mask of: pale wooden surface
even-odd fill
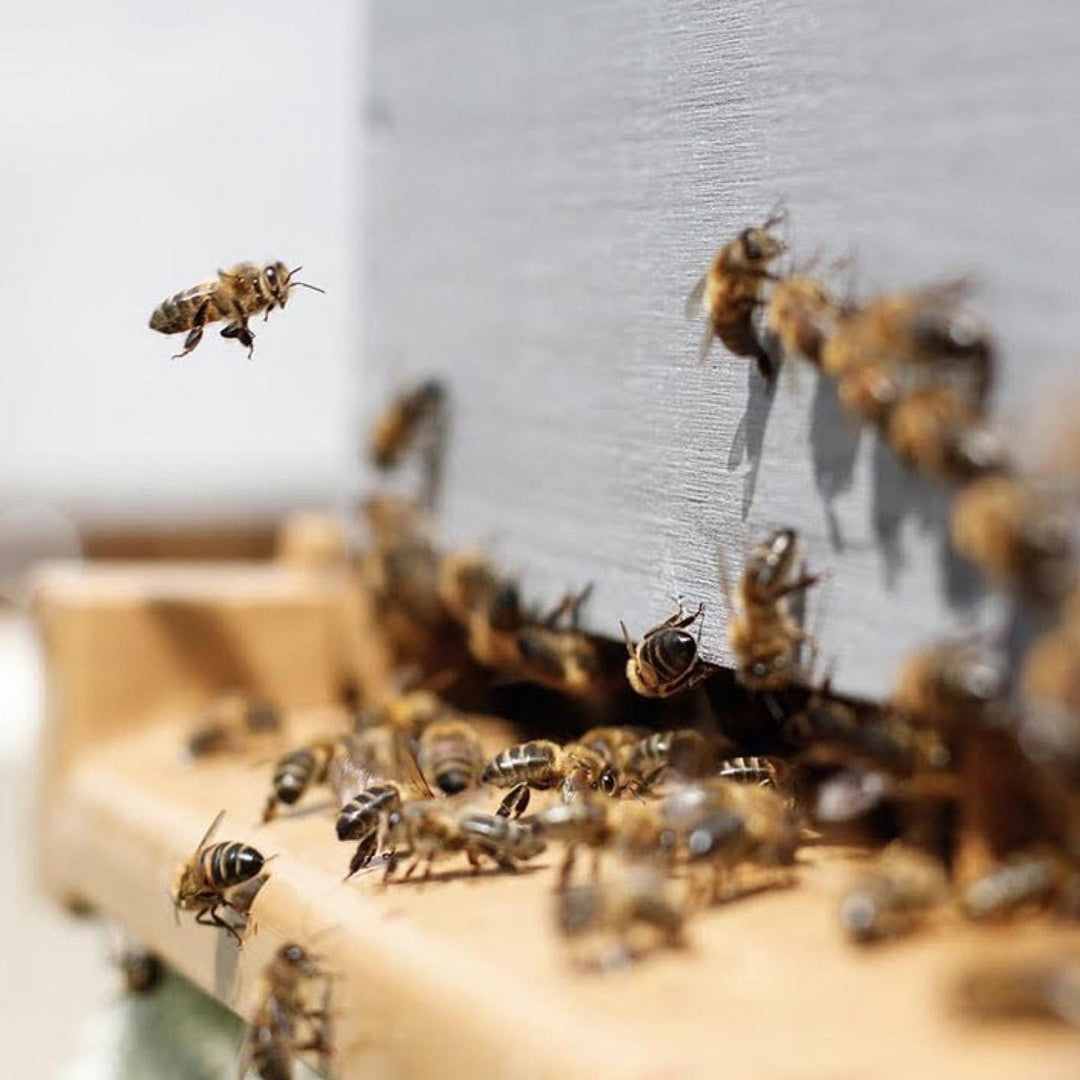
[[[455,541],[485,540],[539,592],[595,581],[588,622],[616,636],[620,617],[638,630],[669,614],[671,592],[713,605],[704,631],[707,657],[726,659],[715,555],[719,540],[735,566],[744,545],[779,524],[799,527],[813,565],[831,572],[821,625],[822,655],[841,690],[881,695],[890,685],[899,657],[915,643],[953,628],[1000,620],[945,547],[945,497],[903,471],[873,438],[850,431],[829,388],[806,371],[770,403],[747,364],[717,351],[707,369],[695,363],[700,327],[683,321],[683,299],[719,242],[787,198],[796,253],[855,254],[861,292],[972,269],[983,286],[977,300],[1000,335],[1004,357],[997,403],[1023,450],[1032,441],[1029,408],[1075,368],[1080,236],[1080,8],[1069,0],[914,2],[761,0],[513,4],[452,0],[373,3],[371,80],[367,99],[366,368],[386,387],[437,370],[455,393],[444,524]]]

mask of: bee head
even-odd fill
[[[263,270],[263,275],[267,292],[273,299],[277,305],[284,308],[290,287],[290,280],[292,273],[281,261],[266,264]]]

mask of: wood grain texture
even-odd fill
[[[587,618],[593,628],[611,634],[621,617],[638,632],[670,612],[672,593],[709,603],[704,649],[711,659],[728,659],[715,550],[736,567],[746,545],[774,526],[791,524],[803,531],[811,564],[832,575],[809,612],[820,619],[822,655],[844,691],[886,692],[900,658],[915,642],[954,629],[1000,623],[1005,610],[950,553],[943,535],[947,497],[907,473],[876,440],[847,426],[830,387],[805,370],[771,399],[746,363],[718,350],[706,368],[695,363],[700,328],[683,320],[683,299],[719,242],[787,198],[795,253],[855,254],[860,292],[973,269],[1003,352],[997,407],[1020,442],[1027,441],[1030,406],[1075,363],[1075,298],[1080,292],[1080,141],[1080,9],[1066,1],[960,3],[762,0],[516,4],[417,0],[373,5],[371,81],[366,105],[368,322],[365,359],[376,387],[387,390],[419,373],[444,372],[456,395],[443,524],[455,542],[484,540],[539,593],[590,580],[597,585]]]

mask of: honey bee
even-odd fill
[[[454,795],[478,785],[484,768],[484,757],[482,745],[474,727],[465,719],[446,719],[434,721],[424,728],[419,740],[418,757],[420,768],[433,785],[447,795]]]
[[[751,554],[733,597],[728,597],[733,613],[728,625],[728,638],[737,663],[736,674],[739,681],[752,691],[774,691],[789,685],[796,674],[797,651],[801,644],[812,639],[796,623],[789,610],[788,599],[818,583],[820,576],[794,572],[799,546],[795,529],[785,528],[773,532]]]
[[[423,879],[428,879],[434,862],[459,854],[465,854],[474,872],[480,872],[483,857],[492,860],[502,871],[515,872],[520,862],[529,860],[545,850],[545,842],[531,825],[503,816],[450,805],[447,801],[427,799],[405,803],[389,813],[387,821],[387,841],[392,850],[386,871],[387,880],[395,873],[401,847],[409,849],[412,859],[401,880],[407,880],[420,864],[424,864]]]
[[[864,944],[903,934],[915,928],[929,909],[943,901],[947,893],[947,880],[944,868],[939,861],[923,851],[897,842],[892,842],[878,858],[871,872],[855,883],[841,901],[840,919],[843,929],[854,942]]]
[[[453,710],[436,692],[425,689],[416,689],[392,695],[365,712],[358,718],[358,728],[365,730],[381,726],[393,731],[405,733],[412,738],[418,738],[423,730],[435,722],[448,718]]]
[[[234,890],[251,883],[261,887],[260,877],[267,860],[254,848],[243,843],[226,841],[211,844],[212,838],[224,817],[224,809],[217,816],[197,846],[191,858],[179,866],[171,892],[177,919],[181,910],[196,912],[195,920],[198,924],[219,927],[231,934],[239,945],[243,942],[237,930],[218,915],[218,908],[225,907],[246,918],[246,911],[233,897]]]
[[[481,782],[500,788],[511,788],[500,808],[502,816],[508,815],[512,807],[518,815],[528,807],[528,789],[548,790],[562,783],[564,800],[571,801],[580,788],[598,789],[613,797],[620,789],[619,773],[610,759],[595,750],[576,742],[562,746],[550,740],[541,739],[518,744],[500,752],[485,765],[481,777]]]
[[[263,994],[246,1034],[242,1058],[242,1074],[250,1068],[260,1080],[292,1080],[295,1056],[308,1052],[318,1053],[325,1069],[331,1050],[328,1037],[328,1005],[330,979],[311,952],[297,943],[287,943],[279,948],[265,970]],[[312,1001],[313,985],[321,982],[324,986],[324,998],[317,1004]]]
[[[706,680],[713,672],[713,668],[701,660],[699,655],[700,637],[705,608],[701,603],[694,613],[687,615],[680,601],[677,612],[649,631],[638,642],[634,643],[625,624],[620,622],[627,651],[626,676],[632,688],[640,695],[652,698],[665,698],[694,688]],[[687,631],[687,627],[700,620],[696,638]]]
[[[754,756],[738,756],[721,761],[715,774],[722,779],[777,789],[785,787],[789,767],[778,758],[752,755]]]
[[[763,378],[771,381],[775,374],[769,355],[758,338],[753,322],[755,312],[762,305],[761,292],[764,282],[778,280],[769,268],[786,250],[786,244],[771,231],[786,219],[786,211],[777,207],[762,225],[744,229],[718,252],[708,269],[692,290],[686,301],[687,318],[696,319],[704,312],[706,324],[698,358],[704,363],[716,336],[734,355],[753,358]]]
[[[196,759],[237,750],[242,746],[242,737],[245,733],[255,735],[280,732],[281,724],[279,712],[269,703],[249,701],[244,695],[228,692],[210,704],[203,722],[189,736],[186,743],[188,757]]]
[[[844,309],[832,296],[823,283],[805,273],[796,273],[780,279],[774,284],[764,310],[764,343],[778,362],[786,358],[800,356],[815,366],[820,366],[821,351],[826,340],[833,333]]]
[[[110,952],[111,960],[123,977],[125,990],[130,994],[141,995],[150,993],[160,986],[165,976],[165,966],[159,956],[143,946],[121,936]]]
[[[980,1020],[1027,1019],[1044,1019],[1062,1021],[1074,1027],[1080,1027],[1080,964],[1074,959],[1055,955],[1039,961],[1024,961],[1003,966],[984,967],[971,970],[959,980],[955,990],[955,1003],[963,1013]]]
[[[892,707],[902,719],[946,733],[966,730],[973,726],[992,726],[1004,715],[1007,673],[1001,657],[983,647],[965,642],[940,642],[917,651],[904,660],[892,697]]]
[[[592,956],[582,954],[578,962],[585,966],[609,967],[642,957],[647,951],[658,946],[677,949],[685,945],[685,908],[674,900],[662,875],[649,866],[632,866],[616,880],[569,887],[559,892],[556,913],[557,929],[567,943],[578,948],[591,939],[611,939],[611,946]]]
[[[951,512],[950,533],[955,550],[976,565],[991,579],[1018,590],[1037,602],[1050,604],[1058,602],[1073,584],[1075,577],[1074,560],[1075,554],[1070,521],[1063,509],[1018,478],[1002,475],[992,475],[975,480],[956,495]]]
[[[623,770],[631,779],[631,785],[638,795],[652,787],[670,767],[687,779],[704,774],[715,755],[714,747],[706,737],[694,729],[684,728],[650,733],[622,750],[619,761]]]
[[[280,261],[261,266],[250,263],[239,264],[228,270],[219,270],[217,280],[198,284],[163,301],[152,313],[149,323],[150,328],[167,335],[188,331],[182,352],[172,358],[180,358],[192,352],[200,342],[205,325],[222,320],[229,320],[220,335],[225,338],[236,338],[252,356],[255,336],[248,326],[248,320],[264,313],[266,318],[277,307],[284,309],[291,288],[301,286],[323,293],[321,288],[293,279],[301,267],[290,270]]]
[[[279,759],[275,765],[272,781],[272,790],[267,799],[262,817],[264,824],[276,817],[279,805],[293,806],[312,786],[327,783],[330,766],[336,756],[344,752],[344,744],[340,737],[316,739],[299,748],[291,751]]]
[[[1080,782],[1080,695],[1080,645],[1073,619],[1041,635],[1028,650],[1023,662],[1020,682],[1026,703],[1018,733],[1020,744],[1031,759],[1050,766],[1071,785]]]
[[[437,380],[429,379],[401,394],[376,419],[372,428],[370,443],[370,458],[379,469],[388,469],[397,465],[412,446],[428,431],[434,440],[440,436],[446,397],[445,387]]]
[[[443,557],[440,571],[439,594],[445,608],[466,631],[468,651],[479,664],[498,670],[508,670],[522,666],[522,655],[518,645],[518,633],[525,627],[527,620],[516,583],[501,576],[491,562],[471,552],[464,552]]]
[[[960,898],[961,908],[968,917],[977,921],[1006,916],[1025,906],[1046,906],[1063,899],[1075,906],[1080,886],[1078,875],[1058,853],[1048,850],[1035,850],[1016,853],[967,886]]]
[[[986,397],[992,378],[993,349],[982,322],[960,304],[970,289],[968,281],[961,279],[909,291],[883,294],[858,311],[848,311],[820,347],[821,368],[827,373],[842,380],[865,364],[884,370],[905,366],[924,367],[923,378],[947,379],[965,388],[969,400],[980,408]]]

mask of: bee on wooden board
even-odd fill
[[[550,740],[538,739],[512,746],[500,752],[485,765],[481,778],[483,783],[510,790],[500,806],[500,815],[521,815],[529,803],[529,789],[547,790],[562,784],[564,800],[571,801],[580,788],[597,789],[610,796],[616,795],[621,787],[616,764],[596,750],[577,742],[562,746]]]
[[[278,733],[282,727],[278,710],[266,702],[256,702],[239,693],[228,693],[222,695],[209,704],[202,722],[189,734],[185,747],[190,758],[197,759],[242,749],[245,736]]]
[[[275,764],[272,780],[272,790],[266,801],[262,818],[264,824],[276,817],[279,805],[294,806],[304,794],[314,786],[326,783],[331,765],[337,755],[347,752],[342,737],[321,737],[313,740],[281,757]]]
[[[686,302],[686,317],[694,319],[704,314],[706,322],[699,353],[700,360],[704,363],[716,336],[733,354],[754,359],[763,378],[771,381],[775,375],[773,364],[753,325],[753,316],[763,302],[761,292],[765,282],[778,280],[769,268],[786,250],[786,244],[772,231],[786,219],[786,211],[778,206],[761,225],[744,229],[718,252],[706,272],[691,291]]]
[[[491,860],[503,871],[516,872],[519,863],[533,858],[545,850],[545,841],[531,825],[502,815],[486,813],[441,800],[427,799],[404,803],[389,813],[387,820],[387,843],[391,850],[384,879],[392,877],[400,860],[399,852],[403,847],[410,852],[411,860],[401,880],[407,880],[420,865],[424,865],[423,880],[429,878],[435,862],[461,854],[465,855],[474,872],[480,872],[483,858]]]
[[[870,871],[859,879],[845,894],[841,903],[840,917],[842,928],[850,939],[862,945],[903,934],[915,928],[929,909],[943,902],[947,895],[948,885],[945,869],[939,861],[921,850],[894,841],[879,855]]]
[[[812,640],[797,624],[789,609],[789,598],[819,583],[820,576],[795,571],[800,547],[795,529],[786,528],[774,531],[751,553],[733,595],[727,596],[732,612],[728,625],[728,638],[736,660],[737,679],[750,690],[759,692],[779,690],[791,684],[798,676],[797,662],[799,646]],[[726,571],[721,557],[720,570],[727,592]]]
[[[675,900],[663,875],[650,866],[634,865],[614,880],[569,887],[559,892],[556,909],[556,927],[563,940],[577,951],[577,962],[584,967],[610,968],[639,958],[656,947],[681,948],[685,946],[686,907]],[[602,943],[593,951],[585,951],[592,942]]]
[[[446,795],[454,795],[479,785],[484,767],[484,751],[475,728],[465,718],[448,718],[433,721],[424,728],[420,736],[417,755],[420,768],[429,782]]]
[[[309,950],[296,943],[288,943],[280,947],[264,971],[262,998],[247,1029],[241,1057],[241,1076],[249,1069],[261,1080],[292,1080],[294,1061],[299,1054],[314,1053],[319,1054],[321,1071],[325,1073],[331,1052],[328,1034],[330,977]],[[313,991],[320,982],[324,991],[318,1001],[313,1000]]]
[[[262,314],[266,317],[276,308],[284,308],[292,287],[301,286],[322,293],[322,288],[293,279],[301,267],[290,270],[280,261],[259,266],[252,263],[241,263],[227,270],[219,270],[217,280],[201,283],[164,300],[152,313],[149,323],[151,329],[169,335],[187,331],[183,349],[174,359],[189,355],[200,342],[205,326],[223,320],[228,320],[220,336],[238,340],[252,356],[255,336],[248,326],[248,320]]]
[[[950,535],[955,550],[982,570],[990,579],[1013,589],[1038,603],[1052,604],[1061,600],[1075,581],[1075,547],[1070,519],[1061,506],[1018,477],[991,474],[968,485],[954,498],[950,519]]]
[[[620,623],[627,651],[626,676],[632,688],[641,696],[653,698],[665,698],[697,687],[714,672],[711,666],[701,660],[699,654],[701,628],[703,624],[705,605],[700,603],[695,612],[687,615],[680,601],[677,612],[649,631],[635,644],[624,622]],[[699,621],[697,636],[690,634],[686,628]]]
[[[251,884],[261,888],[260,876],[267,861],[254,847],[238,842],[210,843],[226,813],[221,810],[197,846],[192,856],[178,867],[171,893],[178,919],[180,910],[196,912],[195,920],[198,924],[223,928],[234,937],[238,945],[242,943],[240,935],[234,927],[220,917],[218,912],[223,906],[246,919],[246,909],[234,895],[242,886]]]

